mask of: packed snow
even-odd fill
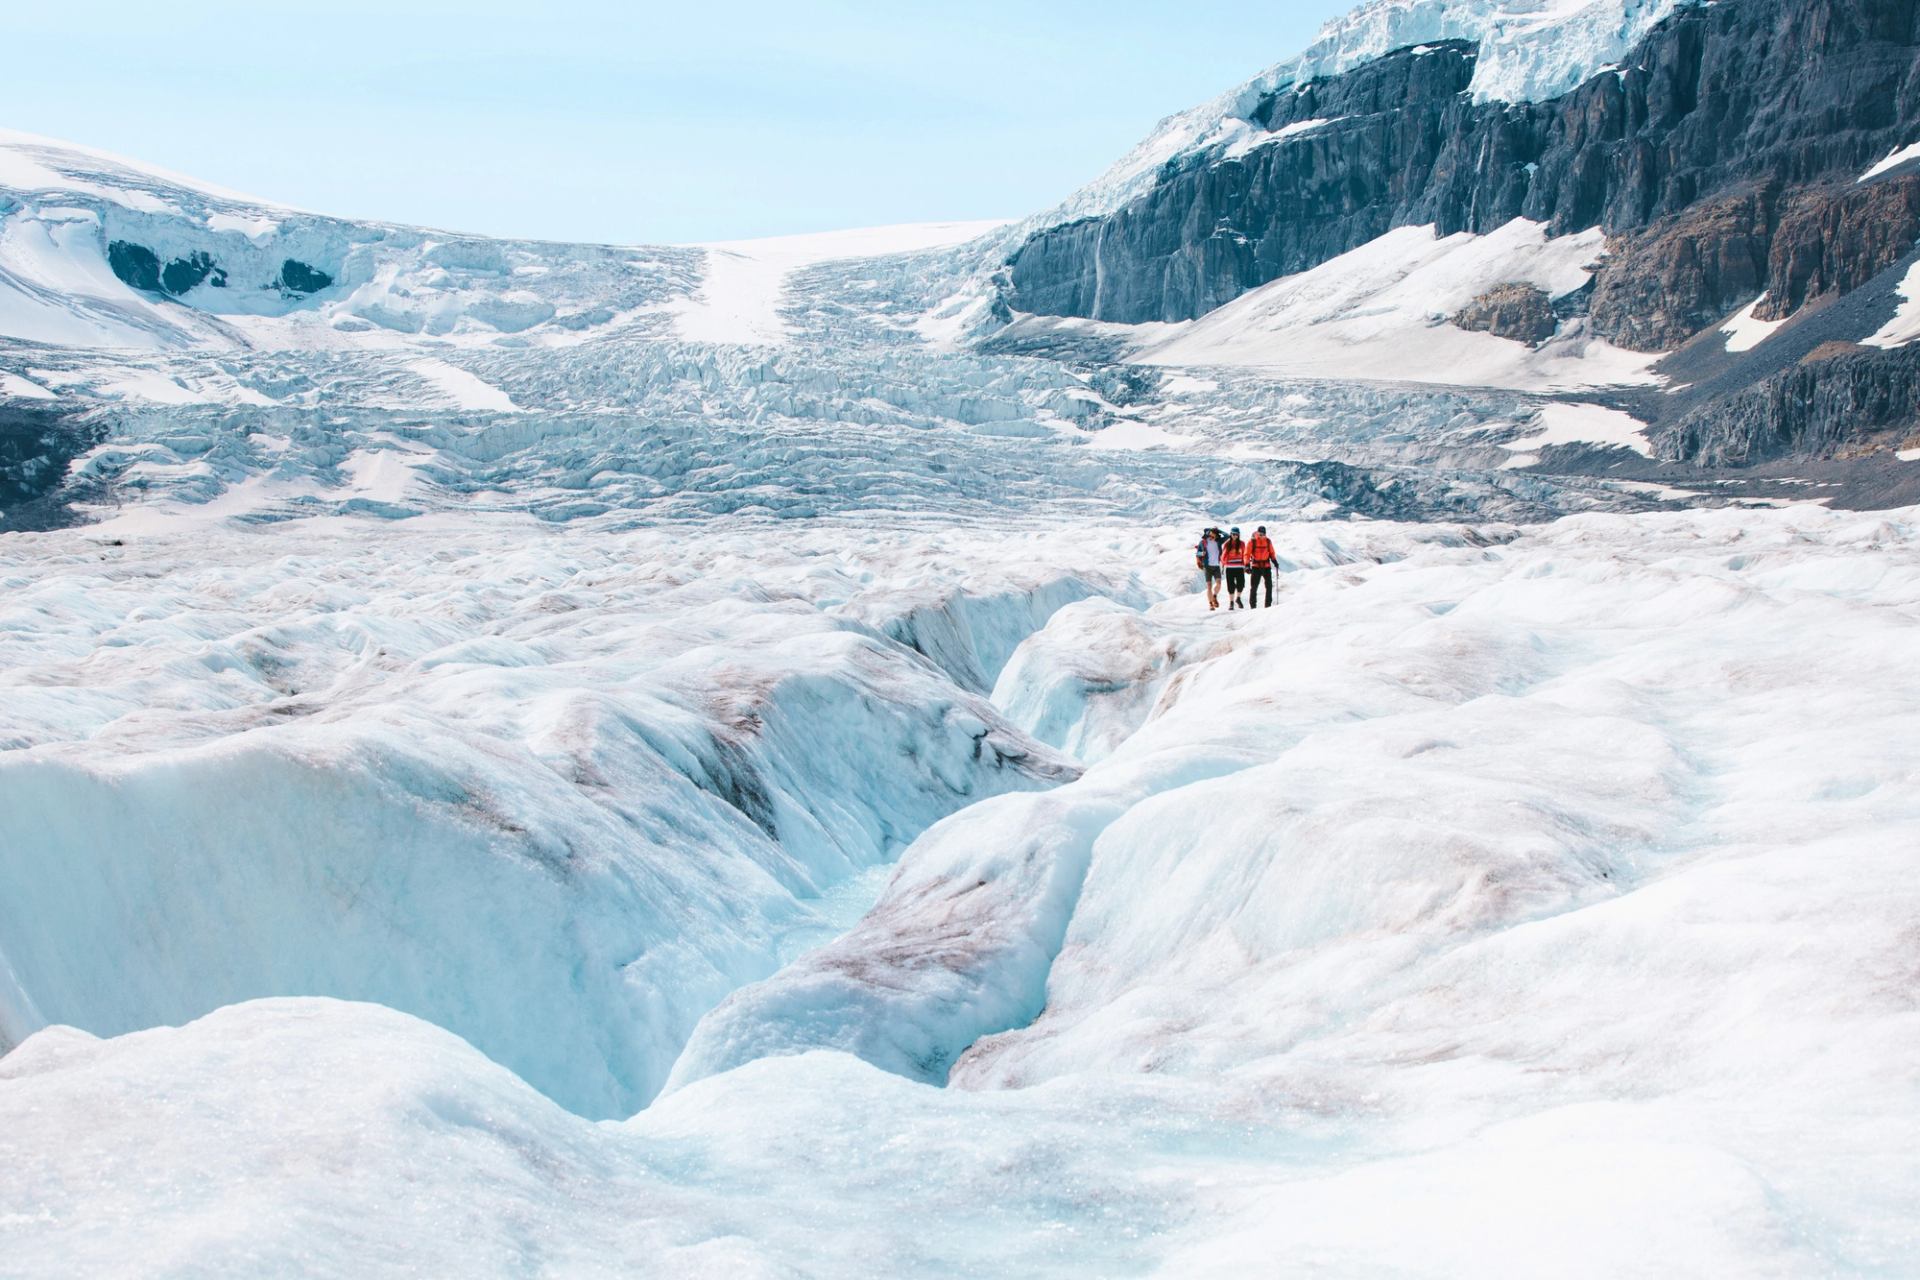
[[[1456,327],[1450,318],[1477,297],[1504,283],[1530,284],[1555,297],[1576,290],[1591,278],[1590,265],[1605,249],[1601,231],[1549,238],[1543,224],[1517,219],[1490,234],[1438,237],[1432,227],[1401,227],[1311,270],[1270,282],[1192,322],[1107,327],[1135,335],[1134,359],[1166,366],[1252,366],[1280,376],[1387,380],[1554,391],[1651,382],[1658,356],[1628,352],[1570,326],[1538,350],[1509,339]]]
[[[57,399],[55,392],[27,378],[14,374],[0,373],[0,396],[28,399]]]
[[[1770,321],[1758,319],[1755,312],[1767,301],[1764,294],[1739,312],[1719,330],[1726,336],[1725,350],[1731,353],[1742,353],[1753,350],[1773,335],[1788,320],[1784,319]]]
[[[1905,147],[1896,149],[1867,170],[1857,179],[1857,183],[1864,183],[1920,158],[1920,141]]]
[[[1537,433],[1505,444],[1506,449],[1519,453],[1533,452],[1559,445],[1586,444],[1625,449],[1645,457],[1652,457],[1652,449],[1645,435],[1646,425],[1625,412],[1599,405],[1575,403],[1557,403],[1543,406],[1536,418]]]
[[[1866,345],[1888,348],[1902,346],[1920,337],[1920,263],[1916,263],[1901,280],[1897,288],[1902,301],[1893,318],[1878,331],[1864,340]]]
[[[421,359],[409,362],[406,367],[458,408],[494,412],[514,412],[518,408],[509,395],[466,370],[436,359]]]

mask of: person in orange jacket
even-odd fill
[[[1245,608],[1244,596],[1247,562],[1247,544],[1242,538],[1240,530],[1236,527],[1232,529],[1222,549],[1221,562],[1225,575],[1230,610]]]
[[[1250,607],[1260,608],[1260,591],[1263,583],[1266,591],[1266,607],[1273,607],[1274,572],[1277,562],[1277,554],[1264,526],[1259,526],[1247,545],[1247,561],[1250,579]]]

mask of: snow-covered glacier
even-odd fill
[[[1678,391],[1647,358],[1568,330],[1536,348],[1447,318],[1501,282],[1577,292],[1606,243],[1520,220],[1483,235],[1406,227],[1187,322],[1132,324],[994,313],[995,272],[1033,227],[1111,207],[1165,161],[1244,145],[1236,101],[1426,40],[1477,40],[1481,98],[1544,97],[1617,57],[1675,5],[1377,2],[1247,88],[1174,120],[1104,181],[1040,218],[664,248],[514,242],[295,211],[64,143],[0,133],[0,1272],[10,1275],[886,1275],[1899,1276],[1920,1268],[1911,1133],[1919,1126],[1920,520],[1784,475],[1746,486],[1635,471],[1653,449],[1627,398]],[[1191,548],[1201,523],[1268,527],[1279,554],[1276,608],[1212,613],[1197,589]]]

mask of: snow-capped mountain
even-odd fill
[[[1327,24],[1312,45],[1217,98],[1170,117],[1098,179],[1023,226],[1024,231],[1112,212],[1151,187],[1162,168],[1256,144],[1271,131],[1259,117],[1261,103],[1282,90],[1336,77],[1395,52],[1440,43],[1467,42],[1478,50],[1471,90],[1476,99],[1515,103],[1545,100],[1565,94],[1600,69],[1614,66],[1659,22],[1688,0],[1433,0],[1371,0]]]
[[[573,341],[597,328],[638,323],[665,329],[662,306],[689,291],[697,275],[698,252],[505,241],[317,216],[231,193],[97,152],[20,134],[0,133],[0,189],[11,192],[0,221],[0,336],[82,347],[173,349],[309,348],[421,335],[454,343],[508,339],[535,344]]]
[[[0,1270],[10,1275],[1396,1275],[1908,1275],[1920,1053],[1912,983],[1920,838],[1920,508],[1915,243],[1920,240],[1920,13],[1910,1],[1375,0],[1257,79],[1172,120],[1099,182],[1039,216],[681,247],[512,242],[296,211],[60,142],[0,134]],[[1209,610],[1193,565],[1201,523],[1271,534],[1277,608]]]

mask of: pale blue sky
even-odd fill
[[[535,3],[435,0],[234,3],[17,0],[0,13],[0,126],[71,139],[309,209],[505,235],[628,242],[715,239],[899,222],[1025,215],[1050,204],[1102,170],[1168,114],[1207,98],[1296,51],[1348,0],[1099,0],[986,0],[940,5],[863,2]]]

